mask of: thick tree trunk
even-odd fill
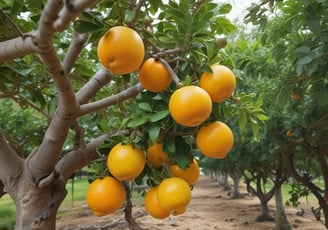
[[[260,222],[269,221],[274,221],[273,217],[270,214],[268,203],[268,200],[264,199],[261,199],[260,197],[260,205],[261,203],[260,209],[261,213],[256,219],[256,221]]]
[[[287,216],[285,211],[282,193],[281,188],[281,186],[276,186],[275,189],[275,194],[276,212],[276,223],[275,230],[291,230],[292,228],[291,224],[290,224]]]
[[[35,184],[29,181],[22,177],[24,182],[17,186],[18,190],[16,196],[12,198],[15,200],[16,206],[16,222],[15,229],[18,230],[39,229],[56,230],[56,217],[57,211],[60,205],[65,197],[67,193],[65,187],[65,183],[61,180],[56,180],[52,183],[45,187],[41,189],[35,186]]]
[[[228,181],[228,177],[229,177],[228,173],[224,172],[221,172],[218,177],[218,179],[219,185],[223,187],[225,191],[226,190],[230,190],[231,189],[229,184]]]
[[[233,191],[232,198],[240,198],[241,196],[240,189],[239,191],[240,177],[238,176],[234,176],[232,177],[233,179],[233,183],[234,181],[233,186],[234,190]]]

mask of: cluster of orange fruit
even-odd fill
[[[120,143],[113,147],[108,155],[107,166],[112,176],[106,176],[101,179],[97,179],[90,184],[86,196],[88,205],[93,211],[95,215],[100,216],[106,215],[115,211],[123,205],[126,194],[122,181],[133,181],[143,170],[147,161],[155,169],[167,167],[172,177],[164,179],[157,185],[147,191],[145,197],[145,208],[150,215],[156,218],[163,219],[171,215],[178,215],[184,213],[191,199],[190,187],[198,180],[200,172],[197,160],[193,158],[186,169],[182,169],[172,161],[168,159],[168,154],[163,151],[163,143],[159,140],[148,147],[146,157],[142,150],[128,144],[124,145]],[[201,153],[210,158],[224,158],[233,146],[233,134],[229,127],[221,121],[217,121],[204,125],[212,112],[212,103],[218,103],[223,101],[231,95],[235,89],[236,80],[232,71],[225,66],[217,64],[212,66],[212,73],[205,72],[201,75],[199,86],[183,86],[173,92],[169,100],[169,112],[175,122],[186,127],[199,127],[196,136],[196,144]],[[135,30],[122,26],[117,26],[110,29],[100,40],[98,44],[98,55],[100,63],[109,71],[119,75],[133,72],[139,69],[139,81],[146,90],[157,93],[167,89],[172,80],[172,76],[164,64],[155,58],[144,59],[145,49],[142,39]]]
[[[103,216],[114,212],[120,208],[124,203],[126,196],[126,191],[122,181],[126,182],[133,181],[144,169],[146,161],[145,155],[143,151],[134,147],[130,144],[123,145],[122,143],[117,143],[110,151],[107,158],[107,166],[111,175],[96,179],[90,185],[86,194],[86,200],[89,207],[96,216]]]
[[[161,142],[161,137],[156,142],[150,145],[147,150],[147,159],[150,166],[156,169],[160,169],[163,167],[168,167],[171,177],[164,179],[157,185],[150,188],[146,193],[144,201],[145,207],[149,215],[158,219],[163,219],[168,217],[171,215],[179,215],[184,213],[191,200],[191,192],[190,187],[199,179],[200,171],[198,163],[195,158],[192,158],[187,168],[183,169],[173,162],[175,161],[168,158],[168,153],[163,150],[163,142]]]
[[[147,153],[147,158],[142,150],[130,144],[117,143],[110,151],[107,158],[107,166],[111,175],[96,179],[90,185],[87,191],[86,196],[87,204],[96,216],[103,216],[114,212],[120,208],[124,203],[126,195],[126,191],[122,182],[127,182],[134,181],[140,175],[144,168],[147,160],[151,166],[157,169],[168,166],[172,177],[162,180],[159,185],[150,188],[145,195],[145,208],[150,215],[156,218],[165,218],[172,214],[176,215],[184,213],[191,199],[190,185],[194,184],[199,179],[200,171],[196,158],[191,162],[188,168],[182,169],[176,164],[171,164],[168,159],[168,154],[163,152],[162,143],[157,142],[148,147]]]

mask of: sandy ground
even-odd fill
[[[222,190],[215,181],[203,176],[195,185],[192,194],[192,200],[187,210],[183,215],[170,217],[164,220],[158,220],[153,218],[146,213],[143,205],[136,205],[133,210],[136,221],[142,228],[152,230],[168,230],[172,229],[189,230],[213,230],[217,229],[224,230],[266,230],[274,229],[275,222],[256,222],[255,219],[259,214],[260,207],[257,197],[246,196],[240,199],[231,199],[228,195],[227,191]],[[75,206],[70,210],[72,214],[70,216],[58,218],[57,225],[57,230],[89,230],[98,229],[104,230],[108,229],[121,230],[128,230],[127,224],[124,219],[124,214],[122,209],[113,214],[103,217],[94,217],[84,203]],[[286,211],[293,229],[302,230],[322,230],[326,229],[322,222],[315,220],[309,206],[303,206],[296,208],[287,207]],[[297,216],[296,213],[302,207],[305,211],[304,216]],[[270,204],[270,209],[273,216],[275,211],[274,204]],[[245,192],[245,187],[241,184],[241,192]]]

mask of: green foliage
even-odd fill
[[[22,156],[27,156],[32,150],[36,146],[39,144],[44,134],[47,123],[47,120],[39,114],[34,112],[32,109],[26,109],[22,110],[19,105],[8,100],[2,100],[0,103],[1,108],[0,112],[1,122],[1,127],[4,131],[9,142],[14,149]]]
[[[311,191],[307,188],[303,186],[299,183],[292,183],[291,185],[291,189],[289,192],[290,198],[286,201],[286,205],[290,206],[291,204],[293,207],[297,207],[300,203],[300,198],[305,197],[307,198],[309,196],[310,192]]]
[[[263,110],[264,97],[256,91],[261,82],[250,87],[251,77],[267,75],[262,70],[269,72],[274,68],[267,69],[270,63],[257,72],[254,63],[264,65],[270,59],[257,41],[249,45],[246,40],[231,39],[223,50],[217,43],[217,39],[234,35],[238,28],[225,17],[231,10],[230,3],[218,3],[208,0],[202,1],[186,0],[162,2],[157,0],[143,1],[141,7],[136,9],[135,1],[121,0],[104,0],[98,2],[94,8],[90,8],[76,18],[69,29],[55,35],[54,41],[58,56],[62,62],[75,33],[86,33],[90,35],[85,48],[80,55],[69,75],[73,87],[76,92],[96,73],[100,66],[97,56],[97,43],[101,36],[110,28],[117,25],[129,26],[140,34],[145,44],[146,57],[163,58],[177,75],[182,85],[198,85],[201,74],[205,71],[210,71],[210,64],[219,63],[229,66],[238,78],[237,89],[233,96],[223,103],[213,104],[213,112],[206,123],[218,120],[224,121],[232,127],[236,136],[235,156],[230,156],[230,169],[234,164],[235,170],[244,170],[241,164],[237,166],[238,159],[247,159],[246,150],[253,141],[261,138],[260,129],[269,118]],[[112,147],[118,142],[131,143],[146,151],[149,145],[157,140],[163,134],[164,149],[180,167],[185,168],[193,156],[202,157],[196,147],[194,138],[199,127],[189,128],[181,126],[174,122],[169,113],[168,102],[170,96],[179,86],[173,82],[166,91],[157,94],[143,91],[132,100],[128,100],[77,119],[79,124],[84,130],[86,142],[104,133],[113,134],[97,151],[103,160]],[[0,97],[13,99],[17,104],[12,105],[4,101],[1,119],[1,124],[10,141],[20,143],[21,152],[25,157],[41,142],[47,123],[55,111],[58,99],[56,90],[41,61],[36,55],[28,55],[0,65]],[[0,0],[0,7],[4,10],[0,12],[0,42],[36,29],[45,1],[32,1]],[[138,83],[138,72],[121,76],[117,76],[97,94],[94,100],[99,100],[122,91]],[[156,184],[161,175],[167,176],[167,171],[157,171],[147,165],[136,183]],[[103,162],[91,165],[96,177],[109,173]],[[64,153],[70,151],[74,144],[74,132],[70,132],[64,147]],[[245,133],[250,139],[243,137]],[[247,144],[242,143],[245,139]]]

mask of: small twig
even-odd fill
[[[138,17],[140,10],[145,1],[146,0],[141,0],[136,4],[133,17],[129,23],[131,25],[133,25],[136,21]]]
[[[43,115],[49,120],[51,120],[51,117],[45,112],[37,105],[31,101],[26,99],[22,99],[24,98],[14,96],[14,97],[11,98],[16,101],[18,104],[22,105],[22,103],[26,103],[29,106],[34,109],[38,112]]]
[[[64,59],[63,64],[64,69],[66,73],[69,73],[71,70],[76,61],[76,60],[84,47],[85,44],[89,36],[87,35],[89,34],[79,34],[78,32],[74,31],[73,34],[73,39],[69,47]]]
[[[182,86],[182,84],[179,79],[177,75],[175,73],[171,67],[167,62],[167,61],[162,58],[159,58],[159,60],[166,68],[170,74],[172,79],[177,85],[178,86]]]
[[[6,19],[9,24],[8,26],[12,28],[9,28],[12,30],[10,31],[15,31],[16,33],[17,34],[22,37],[23,37],[23,33],[22,32],[12,19],[1,9],[0,10],[0,15],[1,15]]]
[[[187,52],[188,50],[188,48],[174,48],[176,49],[166,50],[159,50],[154,56],[157,58],[165,57],[171,55],[175,55]]]
[[[86,104],[81,105],[79,112],[76,114],[76,118],[84,115],[98,110],[102,108],[105,108],[118,103],[121,101],[135,97],[142,89],[142,87],[140,83],[137,84],[127,89],[116,94],[100,100]]]

